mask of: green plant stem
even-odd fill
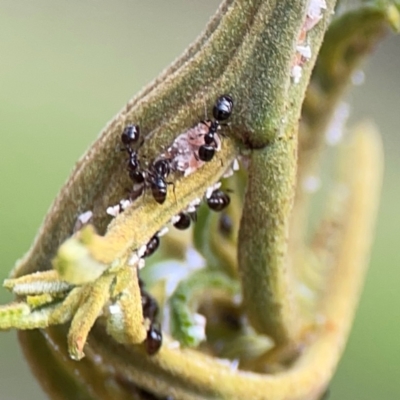
[[[316,162],[319,158],[323,147],[326,129],[339,102],[351,82],[351,78],[361,63],[383,37],[389,31],[386,10],[370,6],[365,6],[342,15],[332,22],[326,34],[306,95],[302,111],[302,122],[301,139],[299,143],[299,172],[304,176]]]
[[[316,400],[324,391],[333,374],[346,340],[358,301],[360,290],[367,265],[368,251],[372,235],[382,173],[382,149],[379,136],[370,126],[359,128],[355,135],[345,161],[348,170],[347,181],[350,195],[346,207],[346,215],[342,221],[342,233],[328,287],[319,311],[325,319],[293,366],[286,371],[274,376],[238,371],[234,371],[229,367],[220,364],[209,357],[190,350],[173,350],[167,342],[156,357],[143,357],[137,348],[126,349],[111,343],[102,329],[96,329],[87,353],[88,358],[93,360],[100,355],[103,359],[110,363],[98,365],[98,373],[108,375],[111,366],[127,380],[131,380],[161,395],[169,394],[178,399],[219,399],[240,400],[246,398],[257,400]]]
[[[389,30],[389,17],[386,6],[376,6],[371,3],[367,3],[354,10],[345,12],[334,20],[327,31],[308,87],[302,108],[302,117],[299,134],[298,165],[296,193],[290,232],[290,251],[294,259],[300,260],[295,267],[300,268],[304,257],[303,251],[305,240],[310,193],[305,190],[303,184],[306,178],[318,175],[318,168],[325,145],[325,137],[328,126],[331,122],[334,114],[343,98],[346,89],[350,86],[353,75],[382,38]]]
[[[178,340],[184,347],[195,347],[204,339],[195,331],[196,325],[194,315],[197,311],[199,306],[204,298],[211,299],[214,291],[221,291],[225,292],[232,297],[239,292],[237,282],[230,279],[220,272],[214,272],[206,270],[202,270],[193,274],[185,280],[181,281],[169,300],[171,316],[171,331],[174,338]]]
[[[268,148],[253,152],[249,169],[248,190],[244,207],[239,238],[239,263],[245,304],[248,315],[254,327],[260,331],[271,335],[278,344],[290,341],[297,335],[297,323],[295,319],[296,312],[291,298],[292,294],[289,288],[294,286],[290,281],[290,272],[288,268],[287,250],[288,230],[288,216],[291,210],[295,172],[295,159],[291,154],[295,152],[296,144],[294,139],[277,142]]]
[[[293,286],[290,261],[287,255],[288,251],[289,216],[291,212],[294,196],[297,154],[297,128],[305,86],[328,23],[328,17],[336,2],[329,1],[322,20],[309,34],[309,41],[313,56],[303,67],[303,79],[299,85],[290,85],[288,80],[283,109],[289,110],[286,114],[278,105],[274,109],[280,114],[279,125],[275,130],[275,135],[267,137],[271,140],[269,146],[260,150],[253,150],[250,156],[249,176],[239,235],[238,259],[244,295],[245,306],[251,323],[260,332],[271,336],[278,345],[297,340],[301,332],[301,318],[298,314],[293,302]],[[299,36],[294,36],[292,40],[295,44]],[[267,122],[266,129],[272,125]]]

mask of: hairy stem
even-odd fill
[[[341,126],[345,121],[345,117],[341,114],[340,108],[344,93],[351,83],[353,75],[377,44],[388,31],[388,22],[390,22],[390,17],[385,6],[375,6],[370,2],[357,9],[345,12],[334,20],[327,31],[319,56],[308,87],[302,108],[302,117],[299,134],[298,164],[296,194],[291,224],[290,251],[295,259],[302,260],[306,231],[310,193],[304,188],[307,177],[315,178],[318,174],[318,168],[325,147],[327,129],[330,123],[336,130],[345,129]]]
[[[110,348],[106,345],[108,341],[100,329],[96,331],[95,339],[90,343],[93,353],[89,350],[87,354],[89,358],[101,355],[116,368],[117,373],[125,374],[125,380],[132,380],[160,394],[167,392],[178,399],[237,399],[250,398],[256,400],[305,400],[316,399],[321,395],[332,376],[344,346],[358,301],[359,294],[366,268],[368,250],[371,240],[378,199],[382,170],[382,150],[379,136],[368,126],[359,128],[355,135],[345,161],[350,174],[347,178],[350,196],[346,206],[346,214],[343,218],[342,235],[335,264],[329,282],[329,286],[319,311],[325,320],[293,367],[287,371],[274,376],[251,373],[234,372],[228,367],[220,365],[208,357],[189,350],[174,350],[165,345],[156,358],[140,357],[135,349],[126,350],[119,347]],[[103,374],[109,367],[103,364]]]

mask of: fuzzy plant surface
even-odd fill
[[[17,296],[14,302],[0,307],[0,330],[16,328],[31,369],[51,399],[144,399],[315,400],[323,398],[344,348],[350,330],[366,270],[380,188],[383,160],[379,134],[372,122],[359,123],[337,146],[335,167],[319,220],[311,230],[309,220],[313,195],[320,176],[320,162],[326,147],[326,131],[336,131],[338,143],[343,131],[337,111],[354,74],[362,62],[389,29],[400,30],[400,1],[268,0],[224,0],[201,36],[170,67],[137,95],[113,118],[78,163],[51,207],[29,252],[19,261],[3,285]]]

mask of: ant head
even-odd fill
[[[232,112],[233,106],[233,101],[230,95],[223,95],[218,98],[214,106],[213,110],[213,114],[214,118],[218,121],[223,121],[229,118]]]
[[[140,129],[138,125],[132,124],[128,124],[123,131],[121,138],[122,142],[126,145],[129,145],[137,142],[140,136]]]

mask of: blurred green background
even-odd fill
[[[219,4],[217,0],[190,1],[186,0],[121,1],[87,0],[80,1],[42,0],[0,0],[0,178],[1,182],[0,225],[0,280],[4,279],[15,262],[29,247],[46,211],[76,161],[106,123],[125,103],[128,99],[178,56],[199,34]],[[330,400],[400,400],[400,310],[400,180],[399,176],[400,166],[400,37],[389,36],[376,51],[364,69],[366,76],[364,84],[354,88],[349,97],[353,122],[367,116],[377,121],[383,134],[386,154],[386,170],[380,214],[370,268],[360,306],[350,340],[332,385]],[[0,400],[28,400],[46,398],[31,374],[23,359],[14,332],[0,333]],[[5,290],[0,290],[0,303],[6,303],[12,298]]]

